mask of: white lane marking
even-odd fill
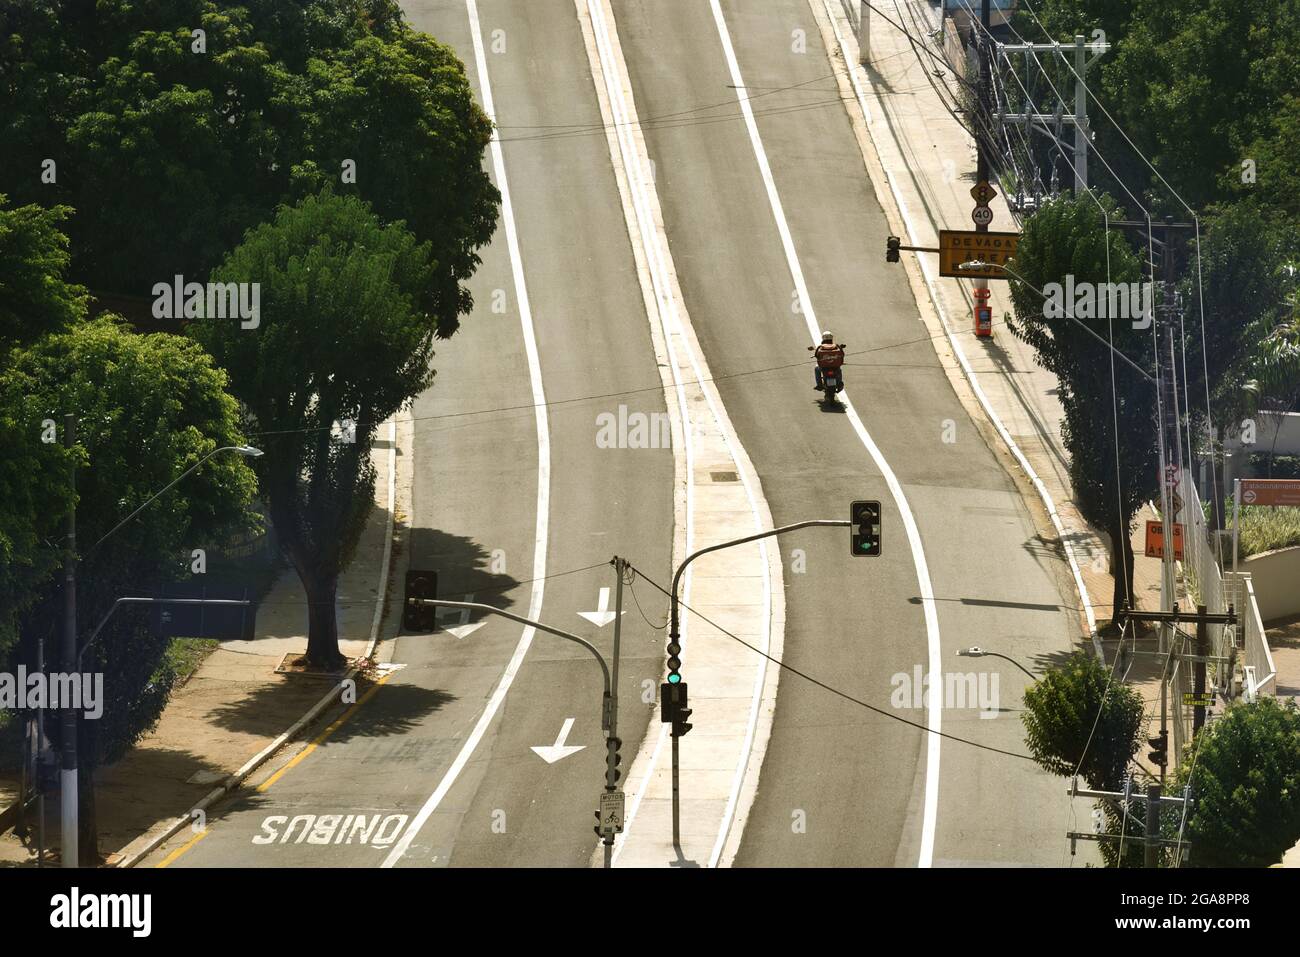
[[[684,324],[677,305],[667,263],[671,253],[661,244],[650,197],[655,191],[653,176],[640,159],[630,119],[631,111],[619,78],[603,9],[596,0],[586,0],[619,145],[657,303],[686,434],[687,477],[686,554],[694,549],[694,454],[688,406],[673,343],[677,332],[676,344],[683,349],[732,460],[739,465],[744,454],[728,418],[712,394],[711,379],[684,332]],[[755,739],[768,663],[765,656],[758,667],[743,749],[708,866],[716,866],[732,826]],[[668,736],[668,725],[661,725],[647,772],[634,797],[624,825],[624,839],[613,849],[612,862],[618,860],[654,774],[654,770]],[[756,532],[765,528],[748,468],[741,467],[739,473]],[[771,653],[772,586],[770,574],[764,575],[763,652]],[[683,579],[683,602],[689,604],[693,578],[693,567],[688,567]],[[679,643],[686,649],[689,613],[681,617]],[[760,559],[770,569],[768,542],[759,541]]]
[[[539,620],[543,600],[549,520],[550,462],[549,424],[537,345],[522,263],[517,232],[498,130],[494,130],[490,147],[498,187],[520,317],[535,411],[538,452],[538,477],[533,578],[528,618]],[[414,818],[382,864],[384,868],[392,867],[406,852],[416,836],[453,785],[474,752],[500,707],[533,641],[535,629],[530,626],[525,628],[503,675],[471,733],[437,787]],[[495,126],[495,113],[482,39],[476,0],[466,0],[484,110]]]
[[[1096,654],[1103,659],[1104,653],[1098,636],[1094,611],[1075,552],[1051,494],[994,409],[979,383],[977,374],[971,365],[950,324],[927,260],[918,256],[919,268],[946,337],[971,388],[989,420],[1030,480],[1042,500],[1063,547],[1084,611],[1086,621]],[[907,231],[910,245],[919,245],[921,240],[897,184],[881,158],[879,162]],[[875,140],[870,128],[870,111],[858,77],[859,66],[851,66],[848,73],[859,107],[863,110],[868,136]],[[846,63],[853,63],[835,17],[828,7],[826,12]]]
[[[577,614],[598,627],[602,627],[613,621],[616,616],[615,612],[609,610],[610,592],[610,587],[600,587],[598,597],[598,609],[593,612],[578,612]]]
[[[811,340],[815,343],[821,339],[814,309],[770,167],[748,98],[744,94],[746,88],[718,0],[709,0],[728,65],[790,269],[802,307]],[[932,586],[923,547],[912,511],[897,477],[863,424],[845,389],[840,394],[850,422],[882,474],[899,509],[917,573],[928,637],[929,673],[934,676],[941,673],[941,644]],[[936,704],[937,696],[931,696],[928,708],[928,729],[926,777],[921,846],[918,861],[918,867],[932,867],[934,838],[937,819],[940,751],[941,703]]]
[[[585,746],[578,746],[566,745],[567,738],[575,722],[574,716],[566,718],[554,744],[550,746],[532,746],[531,750],[544,759],[548,764],[552,764],[585,748]]]

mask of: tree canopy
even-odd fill
[[[405,219],[420,240],[431,244],[435,269],[422,301],[446,337],[472,303],[463,283],[480,261],[476,252],[493,234],[499,198],[480,162],[491,124],[474,102],[463,65],[449,47],[407,28],[392,0],[314,0],[300,5],[258,0],[233,5],[206,0],[106,0],[93,6],[40,0],[29,9],[0,9],[0,139],[6,143],[6,180],[19,202],[65,203],[78,211],[70,225],[75,277],[94,290],[144,297],[157,281],[205,276],[242,237],[280,205],[319,191],[327,182],[367,199],[383,220]],[[55,180],[42,179],[46,159],[55,161]]]
[[[308,654],[316,663],[333,666],[339,659],[333,599],[338,575],[353,550],[372,507],[375,473],[368,454],[375,427],[432,382],[430,362],[436,323],[420,306],[421,296],[436,270],[428,243],[421,243],[400,223],[384,226],[361,200],[326,192],[281,210],[274,221],[254,229],[213,274],[213,282],[259,282],[262,314],[257,329],[245,329],[232,320],[204,319],[191,330],[230,375],[232,392],[242,401],[249,428],[262,442],[266,455],[255,463],[262,491],[281,542],[300,575],[310,603]],[[339,434],[343,422],[353,423],[352,436]]]

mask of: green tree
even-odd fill
[[[1139,746],[1137,736],[1143,717],[1143,702],[1137,691],[1113,678],[1107,668],[1091,652],[1077,651],[1024,692],[1026,742],[1037,763],[1051,774],[1068,777],[1078,773],[1095,789],[1114,789],[1121,785],[1129,762]]]
[[[63,413],[73,412],[78,418],[76,491],[78,538],[78,630],[84,639],[120,596],[135,595],[187,575],[191,548],[217,545],[229,532],[250,527],[255,478],[239,456],[216,455],[96,548],[96,543],[123,518],[215,448],[242,443],[235,400],[225,391],[226,377],[192,340],[170,335],[136,335],[110,315],[49,336],[18,354],[0,383],[6,410],[11,396],[18,398],[14,436],[40,436],[44,419],[56,422],[61,442]],[[106,703],[101,719],[81,722],[78,744],[84,770],[81,791],[84,861],[93,863],[96,844],[92,777],[97,766],[116,760],[158,720],[171,686],[164,655],[169,640],[151,634],[144,610],[118,610],[83,659],[83,669],[104,672]],[[48,659],[66,671],[74,665],[57,661],[57,631],[62,620],[62,585],[58,575],[46,577],[21,616],[21,639],[12,654],[33,666],[37,640],[44,640]],[[33,522],[33,535],[62,561],[60,534],[70,493],[65,459],[45,470]]]
[[[1188,817],[1186,838],[1192,843],[1190,862],[1199,867],[1264,867],[1278,862],[1284,853],[1300,840],[1300,712],[1291,700],[1284,704],[1271,697],[1263,697],[1254,702],[1231,705],[1220,718],[1204,726],[1195,744],[1195,753],[1181,763],[1173,791],[1180,794],[1184,785],[1191,784],[1194,803]]]
[[[5,373],[16,349],[82,319],[85,309],[85,290],[63,279],[68,263],[67,240],[58,227],[71,211],[63,207],[47,210],[32,205],[10,210],[0,194],[0,434],[5,435],[5,454],[0,457],[0,594],[0,659],[17,638],[17,618],[37,599],[37,589],[58,565],[59,555],[43,541],[41,523],[44,516],[64,514],[70,500],[62,482],[70,463],[59,445],[43,442],[39,404],[8,381]]]
[[[1113,677],[1103,663],[1087,651],[1077,651],[1025,691],[1022,719],[1026,729],[1026,743],[1036,762],[1050,773],[1065,777],[1080,774],[1093,790],[1120,790],[1131,759],[1138,749],[1138,733],[1145,713],[1139,692]],[[1105,833],[1123,833],[1137,840],[1124,846],[1122,858],[1119,845],[1104,842],[1099,845],[1104,860],[1109,866],[1140,865],[1142,825],[1131,809],[1127,816],[1107,802],[1097,802],[1107,824]]]
[[[5,196],[0,193],[0,370],[4,369],[10,349],[32,343],[46,333],[64,328],[85,316],[86,290],[63,279],[69,264],[68,242],[60,227],[73,210],[60,206],[48,209],[33,204],[8,210]]]
[[[1288,96],[1294,94],[1296,76],[1300,74],[1300,0],[1260,0],[1246,5],[1233,0],[1134,0],[1120,45],[1102,65],[1102,86],[1112,113],[1141,150],[1194,209],[1220,199],[1219,179],[1250,155],[1245,148],[1268,132]],[[1110,156],[1120,152],[1121,142],[1103,126],[1100,145]],[[1182,205],[1168,199],[1170,210]]]
[[[1130,538],[1133,516],[1157,488],[1158,456],[1154,422],[1154,386],[1126,362],[1116,357],[1113,370],[1108,348],[1088,331],[1112,342],[1115,349],[1143,368],[1150,367],[1150,334],[1127,319],[1075,318],[1074,303],[1062,303],[1063,314],[1056,315],[1036,289],[1052,294],[1049,284],[1056,284],[1062,299],[1071,279],[1075,286],[1139,282],[1139,262],[1118,230],[1106,231],[1100,210],[1092,198],[1063,198],[1049,203],[1026,221],[1012,266],[1011,289],[1015,313],[1008,324],[1013,333],[1033,347],[1040,364],[1057,377],[1063,410],[1062,439],[1070,457],[1070,474],[1079,511],[1090,524],[1106,531],[1111,541],[1112,605],[1117,609],[1126,604],[1134,568]]]
[[[1202,357],[1198,324],[1203,295],[1207,345],[1204,352],[1217,421],[1233,430],[1245,415],[1254,413],[1262,405],[1278,404],[1290,410],[1300,389],[1300,315],[1296,311],[1296,299],[1300,284],[1289,263],[1296,240],[1293,227],[1287,227],[1253,196],[1229,205],[1212,209],[1205,220],[1206,232],[1202,245],[1201,284],[1193,271],[1181,284],[1193,333],[1188,338],[1190,372],[1202,373]],[[1253,395],[1243,387],[1251,380],[1257,385]],[[1191,401],[1203,400],[1204,391],[1191,394]]]
[[[435,319],[421,308],[421,297],[436,272],[428,243],[421,243],[399,223],[385,227],[360,200],[327,192],[281,210],[273,222],[254,229],[213,274],[213,282],[259,282],[262,314],[257,329],[242,329],[237,321],[205,319],[191,329],[230,374],[233,393],[242,401],[250,431],[259,437],[266,455],[255,463],[263,495],[280,541],[302,582],[309,604],[308,659],[326,669],[340,666],[334,603],[338,576],[352,554],[373,504],[375,473],[368,449],[377,426],[430,384]],[[341,441],[336,426],[348,419],[355,424],[355,441]]]
[[[482,166],[481,155],[491,135],[490,122],[476,105],[462,64],[451,49],[406,27],[393,0],[314,0],[301,4],[253,0],[234,6],[209,0],[115,0],[55,7],[42,0],[35,13],[0,12],[0,35],[11,32],[0,52],[0,132],[6,135],[7,182],[20,201],[65,202],[79,211],[71,226],[75,277],[95,290],[145,297],[158,281],[207,275],[248,229],[266,220],[278,206],[317,192],[326,182],[365,198],[387,222],[401,218],[433,250],[434,277],[422,295],[443,336],[452,334],[471,299],[461,284],[479,263],[476,250],[490,239],[500,198]],[[55,158],[60,172],[54,184],[41,182],[42,161]],[[206,51],[196,51],[193,29],[203,29]],[[355,162],[355,183],[343,178],[345,161]]]

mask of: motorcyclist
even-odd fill
[[[817,364],[815,371],[815,390],[824,392],[824,370],[829,369],[838,370],[841,386],[843,382],[842,366],[845,358],[845,348],[843,344],[837,344],[832,333],[825,330],[822,334],[822,342],[815,347],[809,346],[809,350],[814,351]]]

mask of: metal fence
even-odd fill
[[[1212,654],[1233,659],[1240,665],[1242,674],[1241,694],[1249,699],[1261,694],[1276,694],[1276,673],[1249,573],[1223,572],[1214,544],[1220,539],[1211,533],[1206,524],[1199,494],[1189,470],[1184,470],[1178,492],[1184,503],[1182,513],[1178,517],[1184,522],[1184,572],[1192,595],[1213,613],[1222,613],[1231,605],[1237,613],[1239,621],[1236,626],[1209,625]],[[1232,668],[1215,669],[1216,685],[1226,697],[1234,697],[1236,692]]]

